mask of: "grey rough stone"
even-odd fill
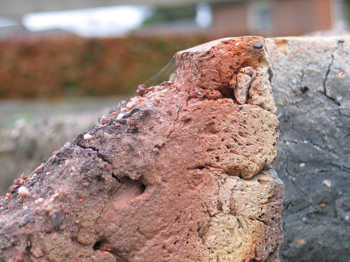
[[[96,124],[98,117],[105,113],[112,107],[117,105],[121,98],[119,97],[98,98],[69,98],[62,100],[53,101],[43,100],[2,100],[0,106],[0,194],[4,194],[12,183],[21,173],[28,174],[41,163],[46,160],[49,154],[58,149],[67,142],[71,140],[83,130],[86,130]]]
[[[314,261],[323,262],[348,262],[350,254],[350,130],[350,37],[337,38],[304,37],[302,38],[279,38],[266,40],[267,49],[269,50],[272,73],[272,83],[275,100],[278,107],[281,134],[280,138],[278,158],[273,165],[285,185],[284,218],[283,228],[284,232],[284,243],[280,251],[281,261],[285,262],[289,261],[308,262]]]
[[[97,114],[81,114],[67,115],[64,117],[39,118],[30,123],[23,120],[16,121],[15,127],[0,129],[0,167],[0,194],[5,193],[12,181],[22,173],[28,174],[42,162],[46,160],[48,155],[53,151],[59,149],[62,145],[71,140],[82,130],[87,129],[97,122]]]

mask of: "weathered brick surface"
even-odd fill
[[[11,261],[98,261],[160,262],[171,261],[196,261],[278,261],[278,248],[282,235],[280,226],[283,186],[269,166],[277,155],[278,122],[271,93],[264,39],[256,37],[223,39],[177,53],[177,75],[172,81],[147,89],[142,96],[132,98],[101,118],[96,126],[53,154],[48,161],[32,173],[30,177],[15,181],[10,193],[1,201],[0,239],[1,259]]]

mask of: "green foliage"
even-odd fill
[[[196,15],[196,6],[192,4],[193,5],[184,5],[168,7],[156,7],[152,10],[152,14],[147,18],[144,20],[143,24],[144,26],[155,25],[174,22],[180,20],[185,20],[190,19],[194,20]]]
[[[347,25],[350,26],[350,0],[344,0],[344,8],[345,6],[344,10],[345,8],[344,12]]]

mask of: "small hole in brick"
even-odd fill
[[[114,194],[114,207],[117,208],[122,208],[128,205],[129,201],[133,199],[135,199],[135,200],[145,192],[147,186],[140,181],[143,179],[137,180],[133,180],[127,177],[123,177],[119,178],[115,175],[113,175],[116,179],[120,185],[117,190]]]
[[[221,87],[219,90],[223,97],[225,98],[229,98],[233,99],[234,97],[234,93],[233,89],[228,86],[223,86],[225,87]]]
[[[304,94],[309,91],[309,88],[306,86],[304,86],[300,88],[301,92]]]
[[[103,249],[104,245],[105,246],[107,242],[105,239],[100,240],[96,241],[96,242],[93,246],[93,250],[99,250]]]

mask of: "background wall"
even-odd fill
[[[190,47],[206,41],[210,38],[203,36],[191,36],[183,37],[179,36],[167,37],[163,36],[143,37],[130,36],[125,38],[105,38],[101,39],[72,37],[22,39],[10,38],[0,40],[0,98],[54,98],[66,96],[96,96],[123,95],[132,94],[136,89],[137,85],[144,82],[158,72],[163,66],[167,64],[176,51]]]

